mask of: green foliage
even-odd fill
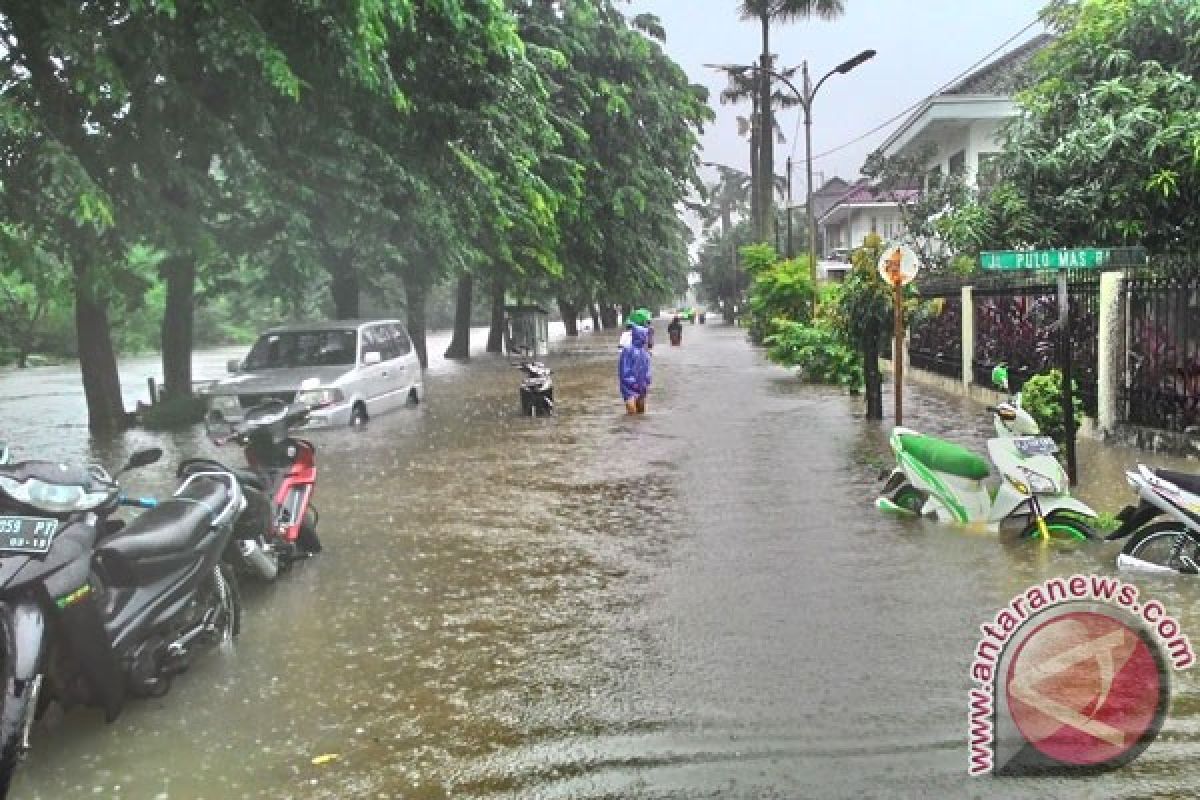
[[[756,244],[742,248],[742,263],[752,280],[747,302],[749,309],[749,335],[755,343],[763,343],[775,320],[780,319],[797,322],[811,321],[815,297],[807,259],[778,260],[773,248],[768,245]]]
[[[1025,382],[1021,390],[1021,405],[1036,421],[1043,435],[1050,436],[1061,445],[1065,444],[1066,432],[1062,417],[1062,374],[1058,369],[1054,369],[1034,376]],[[1077,425],[1083,414],[1083,410],[1077,383],[1073,381],[1073,393],[1072,397]]]
[[[1009,179],[1029,202],[1031,213],[1041,223],[1032,243],[1058,246],[1142,244],[1156,250],[1200,248],[1200,46],[1200,12],[1195,0],[1087,0],[1051,3],[1044,14],[1059,38],[1037,59],[1038,83],[1017,98],[1025,113],[1012,122],[1005,154]]]
[[[770,333],[765,339],[768,357],[777,364],[799,367],[799,376],[806,382],[841,386],[856,394],[863,384],[863,369],[860,355],[845,343],[838,333],[823,323],[810,325],[785,319],[777,319],[771,324]]]

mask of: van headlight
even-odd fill
[[[333,388],[324,388],[298,392],[296,396],[295,401],[313,408],[321,408],[339,404],[345,402],[344,394],[341,389]]]
[[[240,413],[240,405],[237,395],[217,394],[219,395],[210,395],[208,399],[208,406],[210,411],[218,411],[226,415],[231,414],[236,415]]]

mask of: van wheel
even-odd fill
[[[366,425],[368,419],[365,407],[361,403],[357,403],[352,409],[350,421],[350,426],[354,428],[362,427]]]
[[[419,396],[417,391],[415,388],[411,388],[406,399],[406,405],[411,408],[419,405]]]

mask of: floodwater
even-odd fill
[[[829,389],[800,386],[788,371],[768,365],[735,328],[711,324],[685,327],[683,348],[655,347],[655,383],[645,418],[624,417],[615,388],[615,335],[598,333],[557,340],[552,356],[560,415],[536,420],[517,415],[518,371],[481,353],[468,364],[437,363],[427,372],[428,399],[420,408],[375,418],[364,434],[329,430],[315,435],[321,471],[317,497],[326,552],[269,587],[246,587],[243,633],[233,649],[204,656],[163,699],[133,702],[112,726],[86,710],[40,724],[11,796],[39,800],[74,798],[413,798],[1190,797],[1200,733],[1200,695],[1192,673],[1176,674],[1171,714],[1161,737],[1140,759],[1122,770],[1086,780],[966,778],[968,668],[983,623],[1026,586],[1056,575],[1112,571],[1116,549],[1107,543],[1068,549],[1002,546],[994,537],[880,517],[872,505],[887,452],[885,428],[861,420],[860,400]],[[77,383],[66,369],[0,376],[0,425],[20,456],[85,454],[113,463],[135,446],[161,442],[170,461],[204,452],[238,461],[193,432],[166,436],[135,431],[114,442],[87,441]],[[906,424],[981,448],[987,420],[978,404],[913,388]],[[1145,455],[1083,447],[1083,497],[1103,509],[1116,510],[1131,497],[1118,471]],[[1200,640],[1200,580],[1137,580]],[[170,467],[165,463],[128,477],[128,490],[168,492]],[[126,366],[132,398],[153,366],[146,360]],[[198,357],[198,378],[222,369],[223,351]]]

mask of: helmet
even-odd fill
[[[650,322],[651,318],[650,312],[642,307],[630,313],[627,320],[639,326],[644,326]]]
[[[991,378],[994,385],[999,388],[1007,390],[1009,388],[1008,383],[1008,369],[1006,364],[1000,363],[995,366],[992,371]]]

